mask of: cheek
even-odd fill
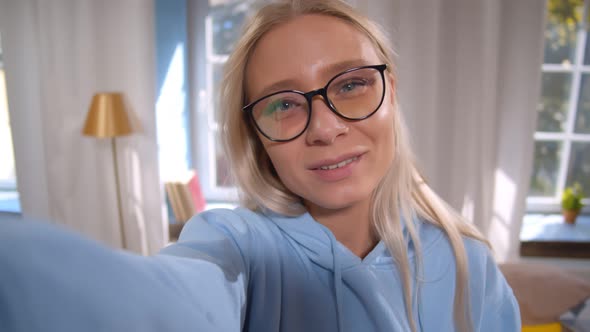
[[[284,174],[285,172],[285,168],[289,165],[288,156],[283,154],[279,151],[275,151],[272,149],[269,151],[268,149],[267,151],[270,161],[274,168],[276,172],[280,175]]]
[[[286,187],[293,191],[293,184],[298,182],[296,181],[297,173],[297,163],[299,159],[297,151],[286,144],[273,146],[265,146],[265,149],[269,157],[271,162],[281,181]]]
[[[370,119],[371,132],[373,132],[375,136],[379,136],[384,142],[388,142],[388,139],[393,139],[394,135],[394,110],[392,105],[383,103],[380,110],[373,115]]]
[[[392,163],[395,153],[395,137],[394,130],[395,132],[394,119],[394,111],[391,107],[387,107],[376,113],[370,127],[368,132],[371,133],[373,140],[378,151],[378,158],[383,167],[387,167]]]

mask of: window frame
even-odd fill
[[[213,50],[212,19],[210,15],[210,5],[208,0],[189,0],[189,14],[188,18],[189,32],[189,62],[191,93],[191,107],[193,118],[191,126],[192,130],[192,140],[197,143],[192,145],[193,166],[198,172],[202,190],[208,202],[220,202],[235,203],[239,201],[238,189],[234,187],[225,187],[217,185],[217,161],[218,147],[217,137],[220,131],[220,126],[215,120],[216,106],[214,82],[215,66],[223,65],[229,58],[229,54],[217,55]],[[239,1],[226,0],[218,2],[230,4]],[[251,3],[251,1],[241,1],[245,3]]]
[[[560,202],[561,191],[565,188],[567,177],[567,173],[570,160],[571,149],[573,142],[586,142],[590,143],[590,134],[576,134],[574,131],[583,74],[590,74],[590,65],[584,65],[584,54],[589,33],[588,30],[588,17],[590,4],[590,0],[584,0],[584,6],[582,15],[583,21],[576,33],[576,42],[573,63],[568,65],[562,64],[549,64],[543,63],[541,70],[542,74],[547,73],[566,73],[572,75],[572,81],[568,101],[567,117],[565,123],[565,127],[563,132],[545,132],[535,131],[534,136],[534,142],[545,141],[559,141],[562,145],[562,149],[559,164],[559,169],[556,186],[557,190],[554,196],[550,197],[536,196],[527,196],[527,212],[543,212],[548,213],[561,211]],[[590,199],[586,198],[583,203],[590,206]],[[587,192],[590,188],[584,188]],[[587,211],[587,207],[583,210]]]

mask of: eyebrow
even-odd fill
[[[375,64],[363,59],[356,59],[352,60],[348,60],[335,63],[329,65],[320,70],[325,76],[329,76],[331,73],[330,79],[334,76],[348,69],[368,65]],[[266,87],[259,93],[259,97],[252,100],[255,100],[276,92],[284,90],[292,90],[293,88],[299,81],[295,79],[286,79],[274,83]]]

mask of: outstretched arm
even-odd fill
[[[240,250],[231,236],[200,217],[196,217],[187,228],[188,234],[181,236],[179,243],[163,250],[162,254],[152,257],[144,257],[113,250],[52,225],[23,222],[0,222],[0,331],[185,331],[189,330],[210,331],[240,331],[245,303],[246,272]],[[200,230],[200,234],[217,241],[207,241],[201,236],[191,236],[192,231]]]

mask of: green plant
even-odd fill
[[[579,210],[585,205],[581,202],[585,196],[579,183],[575,183],[574,186],[566,187],[562,194],[561,205],[563,210]]]

